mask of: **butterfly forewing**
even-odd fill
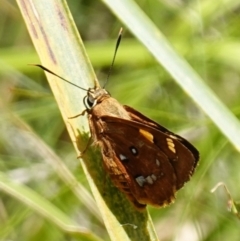
[[[198,162],[199,158],[199,153],[195,147],[185,139],[171,132],[157,123],[148,118],[139,112],[128,106],[123,106],[130,115],[131,120],[139,123],[134,125],[139,125],[139,128],[145,128],[146,131],[152,134],[154,144],[158,146],[168,157],[169,160],[172,164],[176,174],[177,178],[177,185],[176,183],[177,190],[180,189],[193,173]]]

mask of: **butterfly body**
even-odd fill
[[[164,206],[171,203],[175,198],[176,191],[182,187],[186,181],[188,181],[193,173],[199,158],[198,151],[187,141],[180,136],[176,135],[130,107],[121,105],[116,99],[112,98],[106,90],[99,87],[88,89],[88,93],[85,99],[85,104],[87,108],[88,117],[91,134],[94,143],[100,147],[103,159],[104,166],[115,186],[124,193],[137,209],[142,210],[148,204],[158,207]]]

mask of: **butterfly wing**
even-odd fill
[[[141,114],[131,109],[126,109],[133,120],[124,119],[110,116],[101,116],[99,121],[102,122],[101,138],[97,138],[102,151],[104,163],[105,167],[110,175],[115,185],[124,192],[137,208],[143,207],[147,204],[160,207],[170,203],[174,200],[174,194],[189,179],[193,172],[197,161],[196,149],[190,143],[157,124]],[[193,149],[189,150],[189,144]]]
[[[139,132],[138,128],[130,126],[123,118],[123,123],[116,120],[119,118],[114,118],[107,116],[103,118],[105,123],[107,123],[107,126],[102,133],[103,137],[99,143],[101,147],[103,156],[104,164],[114,183],[118,188],[125,192],[131,201],[136,205],[136,203],[143,204],[150,204],[154,206],[162,206],[171,202],[174,198],[176,178],[172,167],[164,153],[150,143],[148,139],[144,139]]]
[[[156,131],[154,136],[154,141],[155,145],[162,149],[163,151],[169,158],[171,160],[177,176],[177,190],[180,189],[193,173],[198,162],[199,158],[199,153],[197,149],[190,143],[185,139],[180,136],[175,134],[153,121],[134,109],[128,106],[123,106],[130,116],[131,120],[138,122],[141,126],[141,124],[145,124],[146,126],[154,128],[157,132]],[[174,148],[171,148],[171,142],[173,142]],[[178,161],[174,161],[176,158]],[[173,152],[175,148],[175,153]],[[167,144],[166,142],[167,139]]]

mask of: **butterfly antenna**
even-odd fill
[[[88,90],[81,87],[69,81],[53,72],[45,67],[39,64],[30,64],[30,65],[38,67],[51,74],[59,78],[72,85],[85,91],[89,91]]]
[[[106,85],[107,84],[112,71],[112,70],[115,60],[118,48],[120,44],[122,36],[122,32],[123,30],[121,27],[118,35],[118,38],[116,44],[114,53],[112,62],[110,67],[109,70],[106,81],[103,87],[104,89]]]

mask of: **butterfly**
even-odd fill
[[[137,210],[144,210],[147,204],[157,207],[162,207],[167,205],[174,201],[176,191],[183,187],[193,174],[199,159],[199,153],[193,145],[180,136],[173,133],[129,106],[122,105],[95,81],[95,87],[87,89],[87,94],[84,99],[84,104],[86,108],[83,112],[71,118],[75,118],[87,113],[92,142],[99,147],[102,155],[104,168],[109,175],[114,185],[121,191],[122,191]],[[59,76],[48,69],[41,65],[35,65],[46,71],[74,85],[76,85]],[[118,46],[121,39],[121,32],[116,45],[112,66],[114,62]]]

